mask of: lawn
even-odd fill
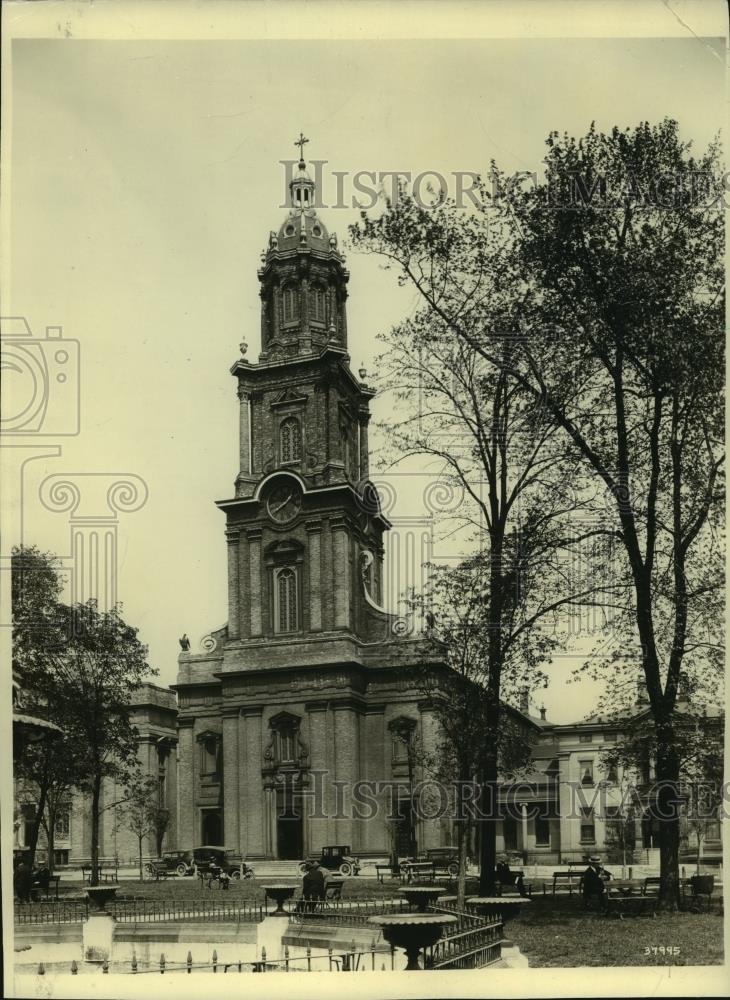
[[[507,925],[507,936],[513,940],[532,967],[715,965],[723,963],[723,919],[716,909],[708,914],[687,912],[629,917],[621,920],[582,910],[582,897],[577,893],[570,896],[535,895],[520,917]],[[216,887],[208,890],[194,877],[174,878],[158,882],[125,880],[120,884],[119,896],[153,900],[177,900],[188,904],[198,900],[234,904],[238,901],[264,901],[263,885],[283,883],[301,887],[301,878],[262,877],[233,883],[229,891],[223,892]],[[381,885],[376,879],[346,878],[342,898],[398,897],[398,880],[387,880]],[[61,896],[83,896],[82,884],[62,886]]]
[[[568,897],[536,897],[518,919],[508,924],[507,933],[527,958],[531,967],[633,966],[684,965],[714,965],[723,963],[723,918],[717,911],[706,913],[682,912],[678,913],[628,917],[622,920],[583,910],[580,896]]]

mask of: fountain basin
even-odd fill
[[[382,929],[383,935],[390,944],[405,951],[408,960],[406,970],[412,971],[421,969],[418,959],[419,951],[435,944],[441,937],[444,927],[457,922],[457,918],[453,915],[444,913],[416,913],[414,914],[391,914],[374,916],[369,919],[369,923],[377,925]]]
[[[497,897],[491,897],[469,896],[466,901],[466,906],[475,908],[479,915],[487,917],[500,915],[503,925],[521,913],[521,906],[531,903],[530,898],[505,896]]]
[[[407,900],[409,904],[418,906],[418,912],[423,913],[427,912],[427,907],[437,899],[445,894],[443,887],[435,886],[414,886],[402,887],[398,890]]]

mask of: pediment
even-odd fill
[[[292,406],[302,406],[306,404],[308,396],[297,389],[286,388],[280,392],[278,396],[272,401],[271,406],[273,408]]]

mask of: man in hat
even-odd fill
[[[313,911],[316,907],[317,902],[325,899],[325,875],[317,860],[306,862],[306,870],[303,876],[302,883],[302,903],[301,908],[307,911]],[[299,905],[296,909],[300,909]]]
[[[605,882],[611,878],[611,874],[602,867],[600,857],[591,855],[588,859],[588,866],[583,874],[582,886],[584,905],[587,906],[590,898],[595,897],[602,904],[605,892]]]

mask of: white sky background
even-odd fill
[[[66,472],[129,472],[145,479],[150,498],[139,512],[120,515],[119,593],[127,620],[139,627],[162,684],[175,682],[179,635],[186,631],[194,641],[226,620],[226,558],[223,516],[212,502],[232,495],[237,466],[237,398],[229,368],[245,338],[255,359],[259,342],[258,256],[283,217],[284,175],[278,161],[297,155],[293,143],[301,128],[311,141],[305,151],[336,170],[485,171],[492,156],[506,170],[539,170],[546,134],[553,129],[583,135],[593,118],[602,130],[672,116],[701,151],[723,125],[724,42],[710,44],[691,36],[661,40],[604,39],[409,41],[144,41],[14,40],[11,181],[9,194],[10,276],[2,313],[26,316],[37,337],[51,324],[81,343],[81,435],[63,440],[62,456],[30,464],[23,510],[26,542],[68,554],[68,515],[46,511],[37,501],[38,484],[48,474]],[[377,336],[413,308],[416,299],[373,259],[350,253],[349,342],[353,368],[372,365]],[[589,712],[596,693],[590,685],[564,689],[572,661],[560,660],[544,700],[550,718],[567,722]],[[357,210],[322,210],[323,221],[343,239]],[[405,490],[392,515],[417,515],[413,491]]]

